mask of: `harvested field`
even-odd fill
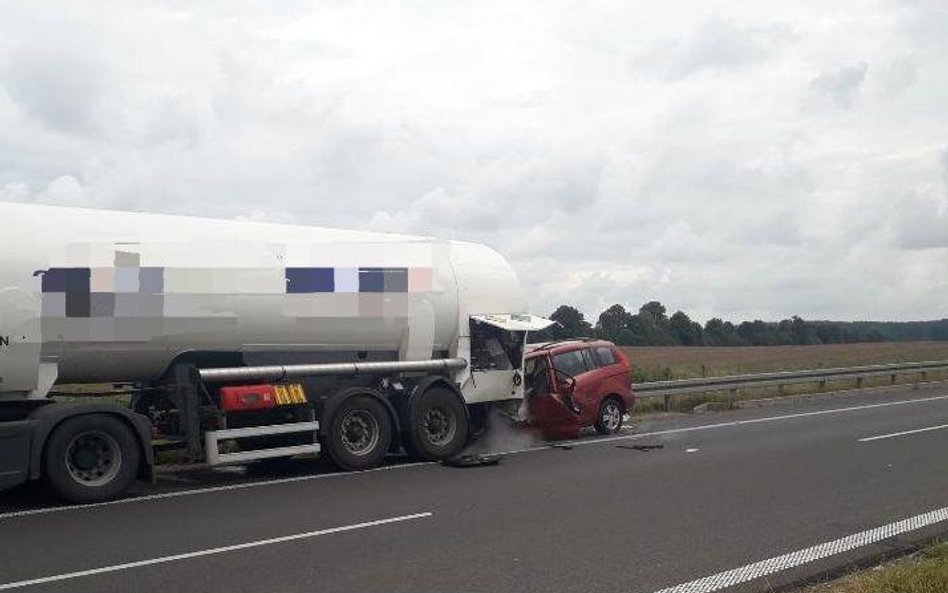
[[[648,381],[775,371],[842,367],[915,361],[948,360],[948,342],[899,342],[840,344],[807,346],[735,347],[622,347],[633,366],[635,381]]]

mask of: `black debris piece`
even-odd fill
[[[616,445],[617,448],[633,450],[642,451],[646,452],[650,451],[664,448],[664,444],[652,444],[650,445]]]
[[[443,460],[441,463],[446,466],[455,467],[475,467],[495,465],[499,464],[501,460],[501,455],[497,454],[466,454]]]

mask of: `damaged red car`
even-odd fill
[[[580,428],[592,426],[601,434],[615,434],[622,427],[624,415],[633,409],[634,401],[628,358],[612,343],[604,340],[570,340],[531,345],[525,357],[526,402],[528,422],[548,440],[578,438]]]

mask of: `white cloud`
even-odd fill
[[[540,313],[566,300],[593,315],[617,301],[633,309],[653,298],[698,317],[927,318],[945,316],[948,299],[948,167],[946,163],[948,15],[940,2],[861,1],[764,3],[734,0],[692,0],[667,6],[602,1],[382,3],[151,2],[107,3],[95,1],[80,4],[7,2],[0,9],[0,198],[431,234],[486,242],[510,257]]]
[[[854,65],[849,65],[833,70],[822,72],[811,81],[811,87],[817,91],[825,94],[833,103],[845,108],[851,107],[865,79],[868,66],[864,61]]]

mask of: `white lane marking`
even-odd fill
[[[699,451],[699,449],[697,448],[689,448],[684,451],[687,453],[694,453]]]
[[[0,520],[17,517],[75,510],[93,509],[98,507],[124,504],[243,489],[320,479],[349,477],[365,473],[404,469],[435,464],[438,462],[416,462],[352,472],[298,476],[262,481],[250,482],[145,495],[105,502],[80,505],[70,505],[15,511],[0,514]],[[565,441],[558,443],[573,446],[593,445],[601,443],[650,437],[767,422],[838,413],[843,413],[875,408],[923,403],[948,399],[948,395],[920,398],[826,410],[727,422],[698,426],[583,440]],[[548,444],[519,449],[499,452],[500,455],[513,455],[550,449]]]
[[[199,557],[219,554],[315,537],[405,521],[431,517],[433,512],[423,512],[337,527],[254,541],[238,544],[143,560],[74,572],[0,584],[0,590],[7,590],[101,574]]]
[[[948,424],[934,426],[899,432],[880,435],[858,439],[858,442],[867,442],[879,440],[920,433],[943,429],[948,428]]]
[[[555,443],[559,445],[580,446],[675,434],[722,428],[735,427],[745,425],[772,422],[809,417],[843,413],[879,408],[930,402],[944,400],[948,400],[948,395],[930,397],[839,408],[744,420],[731,421],[691,427],[687,427],[642,433],[638,433],[609,437],[605,437],[582,440],[562,441]],[[504,452],[504,455],[524,453],[549,449],[551,445],[542,445],[527,448]]]
[[[281,484],[323,479],[338,478],[376,472],[426,465],[430,465],[434,462],[417,462],[388,466],[365,470],[325,474],[306,475],[266,480],[184,490],[144,495],[104,502],[40,508],[9,512],[0,514],[0,520],[10,518],[75,510],[95,509],[101,507],[203,494],[239,490]]]
[[[655,593],[708,593],[743,583],[808,563],[862,547],[905,533],[943,522],[948,520],[948,506],[923,514],[793,552],[761,561],[661,590]]]

